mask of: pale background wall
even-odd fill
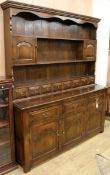
[[[97,46],[97,53],[96,72],[96,83],[102,85],[106,85],[106,82],[110,82],[110,77],[109,79],[110,71],[110,63],[108,55],[108,47],[109,39],[110,19],[110,15],[109,11],[110,7],[110,0],[66,0],[17,0],[15,1],[28,3],[41,6],[43,6],[58,9],[68,11],[75,13],[77,13],[92,16],[101,18],[101,23],[100,21],[97,33],[97,37],[98,41]],[[0,49],[1,47],[0,54],[0,76],[4,75],[5,73],[4,45],[4,41],[3,24],[3,13],[1,8],[0,10]],[[6,0],[0,0],[0,3],[4,2]],[[109,62],[109,66],[108,64]]]
[[[100,21],[97,32],[97,53],[96,70],[96,83],[102,85],[106,85],[106,83],[110,83],[110,77],[109,79],[110,73],[110,63],[109,59],[110,59],[108,56],[109,52],[108,53],[109,45],[109,40],[110,22],[110,0],[93,0],[93,16],[97,17],[101,19],[101,23]]]

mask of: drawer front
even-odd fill
[[[87,85],[88,83],[88,78],[86,77],[82,77],[81,79],[81,83],[82,87],[83,85]]]
[[[106,102],[105,101],[105,93],[103,92],[99,92],[97,93],[92,93],[94,94],[90,95],[88,101],[89,99],[89,103],[87,104],[94,102],[96,102],[96,107],[97,105],[97,104]]]
[[[42,85],[42,88],[41,93],[50,93],[51,91],[51,84],[45,84],[47,85]]]
[[[56,105],[55,107],[52,107],[39,110],[35,111],[29,113],[31,122],[34,123],[38,123],[38,125],[40,121],[43,122],[49,122],[57,119],[59,115],[59,109]]]
[[[95,77],[92,76],[88,78],[88,84],[94,84],[95,82]]]
[[[79,87],[81,84],[80,79],[74,79],[72,82],[72,87],[74,88],[75,87]]]
[[[57,84],[56,82],[53,86],[53,90],[54,92],[62,90],[62,85],[59,81]]]
[[[63,82],[63,89],[67,89],[71,88],[72,84],[72,82],[70,81],[67,81]]]
[[[15,88],[13,92],[14,99],[27,97],[28,95],[28,88]]]
[[[63,107],[64,111],[64,115],[66,113],[77,112],[80,111],[78,110],[83,111],[85,102],[84,99],[80,99],[82,100],[76,100],[75,102],[75,100],[65,103],[64,104],[64,109]]]
[[[40,86],[35,86],[33,87],[29,87],[29,96],[38,95],[41,93],[41,91],[40,93],[41,89]]]

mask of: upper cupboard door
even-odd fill
[[[84,43],[84,47],[83,56],[85,60],[88,60],[93,61],[91,60],[95,61],[96,59],[96,40],[85,40]]]
[[[22,64],[35,63],[36,55],[36,51],[35,47],[36,47],[35,39],[30,37],[22,37],[16,36],[18,37],[13,37],[12,44],[12,50],[13,64]]]

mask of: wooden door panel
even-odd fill
[[[21,37],[15,36],[17,37],[13,37],[12,47],[13,59],[13,63],[16,64],[22,64],[31,63],[35,63],[36,55],[35,47],[36,47],[35,43],[35,39],[30,37],[31,38],[27,37]]]
[[[62,136],[62,140],[61,138],[62,144],[61,142],[62,147],[72,143],[74,143],[78,140],[80,140],[83,135],[83,126],[82,113],[71,113],[67,115],[70,117],[65,116],[64,120],[63,121],[63,127]]]
[[[58,147],[58,138],[57,134],[58,130],[58,126],[57,122],[51,122],[53,123],[48,123],[44,125],[39,126],[37,125],[33,125],[31,128],[31,133],[30,131],[31,137],[32,153],[32,158],[35,158],[44,156],[50,153],[51,152],[56,152]]]
[[[87,135],[96,131],[100,130],[102,126],[102,121],[105,115],[104,113],[105,109],[104,104],[105,106],[104,101],[104,95],[102,100],[102,95],[98,96],[97,96],[91,99],[90,100],[87,107],[86,118],[86,127],[85,125],[86,129],[86,133]]]
[[[96,58],[96,41],[94,40],[86,40],[84,43],[84,52],[82,53],[84,53],[83,57],[85,58],[83,59],[90,60],[95,60]]]

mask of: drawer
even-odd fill
[[[94,93],[93,95],[89,96],[89,103],[95,102],[95,101],[99,103],[103,103],[105,99],[105,93],[103,92],[101,93]]]
[[[88,84],[94,84],[95,82],[95,77],[91,76],[92,77],[88,77]]]
[[[63,85],[63,89],[68,89],[72,87],[72,82],[70,81],[66,81],[62,83]]]
[[[64,104],[64,113],[75,112],[79,111],[80,109],[80,111],[84,109],[85,107],[84,106],[85,102],[84,99],[80,99],[82,100],[71,101]]]
[[[47,109],[36,110],[38,111],[29,112],[30,117],[30,121],[33,123],[38,123],[38,125],[40,121],[43,122],[47,122],[52,121],[57,119],[59,115],[59,109],[56,105],[55,107],[45,108]]]
[[[54,92],[62,90],[62,83],[58,82],[59,83],[55,83],[53,86],[53,90]]]
[[[86,77],[82,77],[81,79],[81,83],[82,87],[83,85],[87,85],[88,83],[88,78]]]
[[[81,79],[74,79],[72,82],[72,87],[74,88],[75,87],[79,87],[81,85],[80,80]]]
[[[40,86],[32,86],[34,87],[29,87],[29,96],[38,95],[39,95],[41,90]]]
[[[50,93],[51,91],[51,84],[44,84],[46,85],[42,85],[41,93]]]
[[[27,97],[28,95],[28,88],[24,88],[26,87],[22,88],[18,88],[14,89],[13,93],[14,99]]]

